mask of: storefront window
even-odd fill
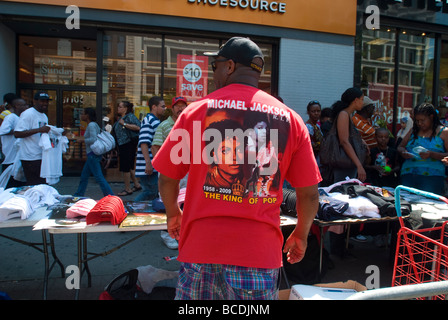
[[[210,58],[203,55],[204,52],[217,51],[219,48],[219,40],[211,39],[201,39],[182,37],[175,37],[167,36],[165,39],[165,46],[164,50],[165,60],[164,70],[165,74],[164,81],[164,97],[167,105],[171,105],[171,99],[175,96],[185,96],[190,103],[205,96],[214,90],[213,76],[210,64]]]
[[[440,67],[438,98],[438,105],[441,118],[445,119],[448,114],[447,109],[448,111],[448,37],[442,40]]]
[[[131,101],[135,107],[135,115],[141,119],[150,111],[147,102],[154,95],[164,96],[165,104],[169,107],[174,96],[184,96],[190,102],[195,101],[214,91],[213,73],[210,64],[210,58],[202,54],[208,51],[217,51],[222,42],[218,39],[153,35],[135,35],[107,32],[104,38],[103,87],[103,105],[107,106],[105,113],[111,119],[115,118],[117,104],[123,100]],[[272,45],[259,44],[265,57],[265,66],[261,78],[259,87],[270,94],[271,90],[272,56]]]
[[[420,33],[415,33],[411,31],[403,31],[400,35],[400,49],[401,49],[399,70],[400,68],[398,108],[399,113],[397,117],[398,122],[402,116],[406,116],[405,112],[410,110],[417,105],[423,102],[432,102],[433,73],[434,51],[434,39],[431,35],[427,35]]]
[[[392,29],[380,30],[364,30],[362,38],[363,45],[362,60],[362,87],[366,94],[376,102],[376,110],[373,118],[374,122],[386,122],[389,128],[392,129],[394,91],[395,77],[398,77],[397,121],[396,126],[398,125],[402,117],[407,116],[413,107],[420,103],[432,100],[432,89],[434,50],[434,38],[425,34],[406,31],[400,31],[399,69],[395,71],[395,44],[396,30]],[[395,128],[397,132],[399,127]]]
[[[96,86],[96,42],[87,40],[67,39],[24,36],[19,36],[19,82],[33,84],[52,84],[69,85],[92,86]]]
[[[141,119],[146,114],[148,110],[147,102],[152,95],[162,95],[161,78],[162,73],[161,58],[162,37],[155,35],[148,35],[144,36],[138,35],[115,33],[107,33],[104,37],[103,83],[103,105],[106,106],[104,113],[114,122],[117,110],[117,106],[120,101],[126,100],[132,102],[135,106],[136,115]]]
[[[379,122],[384,121],[387,123],[392,123],[393,107],[393,100],[395,64],[394,52],[395,44],[395,30],[391,29],[385,31],[377,30],[365,30],[362,37],[363,48],[362,57],[362,88],[366,95],[376,102],[376,106],[375,113],[373,117],[373,122]]]

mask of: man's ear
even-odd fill
[[[226,61],[227,74],[229,74],[229,75],[233,73],[234,72],[236,68],[236,63],[232,60],[230,59]]]

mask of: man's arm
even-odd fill
[[[48,126],[41,126],[43,127],[28,130],[20,131],[14,131],[14,136],[17,138],[25,138],[37,133],[47,133],[52,129]]]
[[[143,143],[143,141],[140,145],[141,151],[146,163],[145,168],[145,174],[150,175],[153,173],[153,169],[149,153],[149,147],[147,143]]]
[[[304,257],[307,245],[307,241],[308,235],[319,206],[319,200],[318,185],[314,185],[312,186],[299,188],[295,188],[297,199],[296,207],[297,209],[297,223],[295,228],[287,240],[284,247],[283,252],[287,254],[287,259],[289,263],[293,264],[301,261]]]
[[[179,181],[168,177],[162,174],[160,174],[158,182],[160,194],[164,204],[166,210],[167,220],[167,227],[169,235],[174,239],[179,240],[181,224],[182,216],[182,212],[179,206],[177,201],[179,193]]]
[[[162,147],[159,145],[154,145],[154,143],[151,147],[151,152],[153,156],[154,158],[155,156],[160,149]]]

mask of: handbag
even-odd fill
[[[115,148],[115,140],[113,136],[108,132],[104,130],[101,130],[100,134],[97,136],[97,140],[90,146],[90,148],[95,155],[102,155],[110,151],[114,148]]]
[[[346,153],[344,149],[340,144],[337,129],[337,121],[335,121],[321,147],[319,155],[321,164],[331,167],[336,168],[346,169],[355,167],[355,163],[351,159]],[[367,150],[358,131],[350,120],[349,125],[349,141],[353,148],[361,163],[364,164],[367,154]]]

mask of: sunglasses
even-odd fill
[[[317,104],[318,105],[320,106],[321,105],[319,101],[315,100],[311,101],[308,103],[308,106]]]
[[[225,59],[218,59],[211,62],[212,71],[215,72],[216,70],[216,63],[219,62],[224,62],[232,59],[227,59],[227,58]]]

